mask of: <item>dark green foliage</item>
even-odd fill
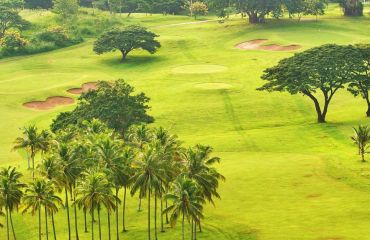
[[[117,82],[111,83],[103,81],[99,83],[99,88],[95,91],[90,91],[84,94],[79,98],[79,102],[77,106],[73,111],[59,114],[57,118],[53,122],[51,127],[54,133],[58,130],[66,128],[69,124],[79,124],[86,120],[99,119],[105,123],[111,128],[123,135],[127,129],[133,124],[146,123],[150,123],[155,120],[147,114],[149,98],[144,95],[144,93],[134,94],[134,88],[122,80],[117,80]]]
[[[99,37],[94,43],[94,50],[97,54],[101,54],[118,50],[122,53],[122,60],[126,59],[126,56],[133,50],[138,49],[142,49],[147,51],[153,55],[161,45],[155,38],[159,36],[154,33],[149,31],[145,28],[140,26],[135,25],[131,25],[122,29],[118,29],[114,28],[106,32]]]
[[[44,9],[48,9],[52,8],[53,4],[53,1],[51,0],[25,0],[25,7],[28,8],[33,9],[37,9],[41,8]]]
[[[7,4],[7,2],[1,3],[0,1],[0,39],[5,33],[5,31],[11,28],[23,28],[28,25],[28,22],[22,19],[17,10],[11,5]]]
[[[310,49],[296,54],[292,57],[281,60],[276,66],[266,69],[262,78],[269,82],[257,90],[278,91],[285,91],[291,94],[302,94],[308,97],[314,102],[317,115],[317,120],[321,123],[325,122],[328,107],[335,93],[345,85],[352,80],[356,66],[355,60],[358,56],[355,47],[351,46],[342,46],[333,44],[330,44]],[[323,109],[320,103],[316,92],[321,92],[324,102]]]
[[[348,91],[349,91],[355,96],[360,95],[366,102],[368,107],[366,114],[370,118],[370,99],[369,95],[370,85],[370,45],[368,44],[355,45],[358,52],[358,58],[353,60],[355,64],[356,62],[356,67],[353,78],[348,87]]]
[[[362,16],[363,14],[363,4],[361,0],[337,0],[337,1],[342,8],[345,16]]]

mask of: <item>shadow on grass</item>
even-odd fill
[[[154,66],[155,64],[159,64],[166,60],[167,59],[163,56],[157,56],[153,55],[143,56],[128,55],[126,59],[122,61],[122,60],[118,54],[117,57],[101,60],[100,63],[107,66],[117,68],[128,68],[143,67],[143,65],[147,65]]]

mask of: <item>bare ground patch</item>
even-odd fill
[[[44,101],[34,101],[28,102],[23,104],[24,107],[33,109],[42,110],[48,110],[61,105],[69,105],[74,103],[74,99],[68,97],[58,96],[52,96],[54,97],[49,97]]]
[[[93,90],[97,89],[97,84],[99,83],[95,82],[87,82],[89,83],[85,83],[79,88],[72,88],[67,90],[67,92],[71,93],[72,94],[80,94],[90,91],[88,90]]]
[[[235,46],[236,48],[244,50],[258,50],[277,51],[293,51],[298,49],[302,46],[295,44],[284,46],[276,44],[263,45],[264,42],[269,41],[266,39],[254,39],[256,40],[251,40],[246,42],[240,43]]]

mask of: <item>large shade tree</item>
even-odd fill
[[[145,28],[140,26],[134,25],[130,25],[122,29],[114,28],[104,33],[95,41],[93,50],[98,54],[101,54],[109,52],[120,51],[122,55],[122,60],[125,60],[127,55],[132,51],[136,49],[141,49],[146,51],[152,54],[154,54],[161,45],[156,39],[158,35],[154,33],[149,31]]]
[[[302,94],[310,98],[314,103],[317,115],[317,121],[320,123],[325,123],[329,105],[336,92],[346,84],[352,80],[357,58],[357,53],[355,47],[351,46],[343,46],[332,44],[327,44],[298,53],[291,57],[282,60],[275,66],[265,70],[261,79],[269,81],[257,90],[259,90],[287,92],[291,94]],[[320,104],[320,99],[323,99],[323,104]]]
[[[154,121],[153,117],[149,116],[146,112],[151,108],[147,105],[149,98],[143,93],[134,93],[134,88],[123,80],[118,80],[112,83],[103,81],[99,83],[97,90],[88,92],[80,97],[78,105],[73,111],[60,114],[53,122],[51,127],[54,132],[64,128],[71,124],[76,125],[80,124],[85,120],[99,119],[103,122],[110,128],[123,135],[130,126],[134,124],[145,123],[150,123]]]

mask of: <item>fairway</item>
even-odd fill
[[[151,114],[155,119],[154,126],[163,126],[179,136],[186,146],[198,143],[214,146],[215,154],[223,159],[217,167],[227,180],[220,187],[221,200],[217,200],[215,207],[207,203],[205,211],[204,230],[197,237],[203,240],[363,240],[370,239],[370,163],[361,163],[354,144],[350,140],[353,125],[370,122],[365,116],[366,104],[360,97],[355,98],[345,89],[340,89],[330,106],[326,124],[317,124],[313,104],[307,97],[276,92],[272,93],[256,91],[264,83],[260,78],[265,68],[275,65],[278,61],[295,53],[327,43],[347,44],[370,43],[370,17],[352,18],[342,17],[336,7],[330,6],[329,14],[321,17],[316,21],[308,17],[300,22],[293,20],[270,20],[265,24],[253,26],[239,16],[233,16],[222,24],[214,17],[206,18],[213,21],[194,21],[191,17],[133,14],[127,21],[140,23],[160,35],[159,40],[162,46],[154,56],[142,51],[135,51],[127,57],[127,61],[121,62],[119,52],[97,55],[92,51],[93,38],[80,44],[46,53],[0,60],[0,166],[14,165],[25,173],[27,179],[31,180],[31,171],[27,172],[27,163],[23,151],[12,151],[13,141],[21,134],[20,127],[32,123],[41,128],[47,128],[59,112],[73,109],[81,92],[94,87],[97,81],[123,79],[150,97]],[[128,197],[127,232],[121,234],[121,239],[146,239],[146,209],[142,212],[136,212],[137,198]],[[19,239],[38,240],[37,215],[16,213],[14,217],[14,225]],[[27,108],[23,104],[35,101],[45,101],[55,96],[66,98],[66,102],[41,109]],[[62,209],[56,216],[58,239],[67,240],[67,227],[65,223],[65,213]],[[159,233],[159,239],[168,240],[182,239],[179,225],[175,230],[167,229],[165,233]],[[239,44],[257,39],[264,41],[259,43],[265,50],[248,46],[243,49],[238,48]],[[90,239],[90,233],[83,233],[82,210],[79,214],[81,227],[80,240]],[[106,236],[106,216],[102,214],[103,235]],[[28,13],[23,13],[26,18],[45,18]],[[5,230],[0,228],[0,239],[5,239]],[[276,51],[278,45],[288,48]],[[299,47],[288,49],[290,45]]]

